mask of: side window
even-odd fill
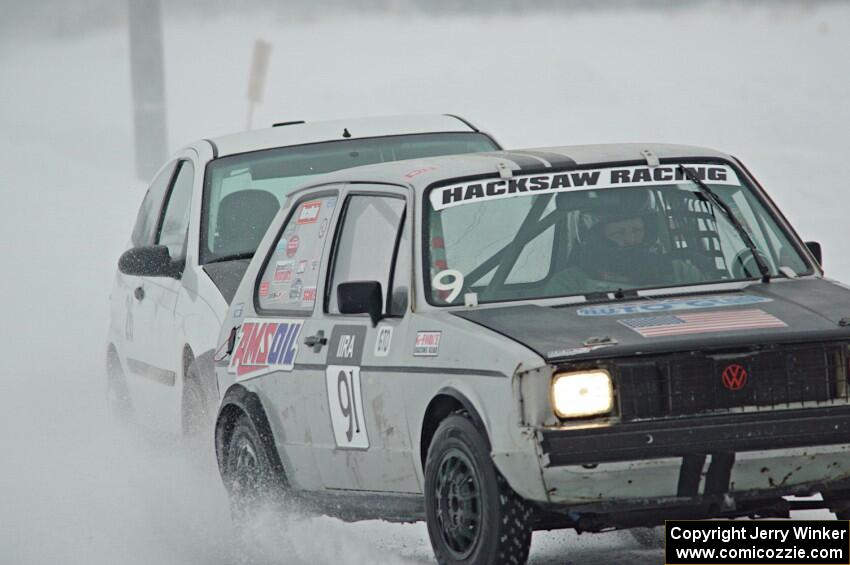
[[[190,161],[181,161],[177,175],[169,195],[162,218],[157,239],[157,244],[167,246],[172,259],[177,260],[185,258],[185,247],[188,233],[190,206],[194,176],[194,167]]]
[[[155,234],[163,200],[174,171],[175,163],[170,163],[152,182],[140,207],[136,222],[131,236],[133,247],[139,247],[153,245]]]
[[[273,249],[272,253],[262,274],[257,292],[258,303],[261,310],[277,310],[300,311],[308,314],[312,312],[316,300],[318,276],[325,241],[328,237],[329,228],[337,201],[337,194],[318,197],[308,197],[299,203],[289,218]]]
[[[405,208],[405,201],[400,198],[380,196],[352,196],[348,198],[343,227],[337,243],[333,268],[328,311],[332,313],[339,313],[337,301],[337,288],[340,283],[356,281],[378,281],[381,285],[385,304],[390,287],[389,283],[391,267],[398,233]]]

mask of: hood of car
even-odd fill
[[[665,298],[639,299],[554,306],[524,305],[488,307],[452,312],[457,316],[480,325],[525,345],[550,362],[563,362],[575,360],[776,343],[786,343],[850,339],[850,289],[831,281],[813,277],[793,280],[782,279],[766,284],[755,284],[741,291],[676,295]]]

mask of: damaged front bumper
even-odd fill
[[[734,507],[734,500],[786,494],[806,494],[840,484],[850,478],[850,405],[840,405],[806,409],[745,412],[713,416],[623,423],[577,429],[545,428],[539,433],[543,467],[542,472],[550,503],[567,506],[577,511],[602,511],[619,509],[695,504],[702,500],[723,500]]]

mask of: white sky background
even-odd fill
[[[746,162],[803,237],[824,243],[826,274],[850,282],[845,196],[850,186],[850,6],[754,8],[725,5],[672,12],[623,11],[432,18],[424,15],[361,17],[350,12],[334,18],[295,22],[256,12],[200,20],[166,14],[164,30],[170,147],[244,128],[246,83],[254,39],[263,38],[273,45],[265,101],[254,113],[255,126],[286,120],[405,113],[458,113],[490,129],[507,148],[645,140],[703,145],[730,152]],[[134,177],[127,31],[115,29],[62,40],[0,40],[0,304],[4,408],[0,413],[0,437],[5,453],[0,471],[0,564],[228,563],[228,511],[216,476],[197,475],[174,452],[131,443],[107,428],[103,413],[103,356],[110,284],[118,257],[128,237],[145,186]],[[292,535],[268,527],[270,553],[306,562],[428,561],[430,554],[424,526],[346,525],[324,519],[291,523]],[[604,563],[627,556],[634,563],[655,563],[661,557],[611,535],[592,537],[561,533],[536,535],[533,563]]]

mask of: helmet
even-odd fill
[[[606,226],[620,222],[638,218],[642,220],[643,235],[642,242],[653,242],[657,235],[655,199],[650,190],[639,188],[619,188],[602,190],[567,192],[557,196],[557,205],[559,209],[579,212],[576,228],[576,239],[578,244],[605,247],[620,247],[606,235]]]

